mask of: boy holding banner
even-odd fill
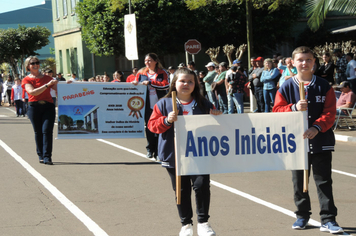
[[[309,169],[312,165],[313,175],[317,189],[320,206],[320,210],[321,224],[320,231],[335,233],[343,232],[343,229],[336,222],[337,209],[334,204],[332,189],[331,166],[332,156],[331,151],[334,151],[335,139],[334,134],[331,128],[334,122],[336,113],[336,102],[335,93],[327,81],[314,75],[312,71],[315,61],[314,55],[311,49],[303,46],[295,49],[292,54],[292,61],[298,72],[298,74],[285,82],[281,88],[277,91],[273,112],[286,112],[307,110],[308,114],[308,129],[304,132],[303,137],[309,139],[309,150],[308,155]],[[303,192],[303,170],[292,170],[292,176],[294,191],[294,200],[297,207],[296,215],[297,219],[291,228],[296,229],[305,229],[311,214],[311,205],[308,192]],[[306,96],[304,100],[300,99],[299,90],[299,83],[305,83]]]

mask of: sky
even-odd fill
[[[34,6],[44,4],[45,2],[45,0],[0,0],[0,14],[3,13],[11,11],[17,10]]]

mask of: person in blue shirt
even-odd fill
[[[265,112],[270,112],[271,108],[271,102],[273,106],[276,93],[277,89],[276,88],[276,81],[275,81],[278,76],[280,76],[280,73],[278,69],[273,67],[273,63],[272,59],[268,58],[264,61],[264,71],[262,72],[261,79],[260,79],[263,84],[263,92],[265,104]]]
[[[297,74],[297,69],[293,66],[292,62],[292,58],[290,57],[289,57],[285,59],[285,65],[282,64],[282,60],[279,61],[278,65],[278,69],[283,70],[281,77],[279,81],[279,87],[281,87],[283,83],[287,80],[291,78],[295,75]]]

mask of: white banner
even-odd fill
[[[130,83],[110,83],[88,82],[78,82],[67,84],[61,81],[58,85],[58,139],[87,139],[110,138],[144,138],[144,122],[145,102],[147,87],[142,85],[135,86]]]
[[[124,16],[124,23],[125,27],[124,31],[125,37],[125,55],[128,60],[138,60],[137,43],[136,23],[135,14],[128,14]]]
[[[174,123],[175,127],[176,163],[177,171],[178,175],[189,175],[261,171],[303,169],[307,169],[307,139],[304,140],[302,135],[307,128],[307,117],[306,112],[286,112],[282,113],[257,113],[226,115],[215,116],[211,115],[178,116],[178,121]]]

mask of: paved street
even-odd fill
[[[34,134],[28,118],[16,117],[13,107],[0,107],[0,171],[1,175],[0,208],[0,236],[16,236],[20,235],[33,236],[65,236],[104,235],[118,236],[147,235],[171,236],[177,235],[181,227],[174,200],[174,194],[166,170],[157,163],[145,158],[145,139],[75,140],[54,140],[53,167],[39,164],[35,149]],[[301,231],[292,230],[291,226],[295,220],[293,212],[295,208],[293,203],[291,175],[290,171],[271,171],[265,172],[222,174],[211,176],[211,194],[210,223],[218,235],[226,236],[247,235],[256,235],[273,236],[277,235],[300,236],[331,235],[319,230],[320,220],[318,216],[319,207],[313,180],[310,185],[313,213],[308,229]],[[333,162],[334,198],[339,211],[337,221],[345,230],[344,235],[356,235],[356,179],[355,142],[338,142]]]

